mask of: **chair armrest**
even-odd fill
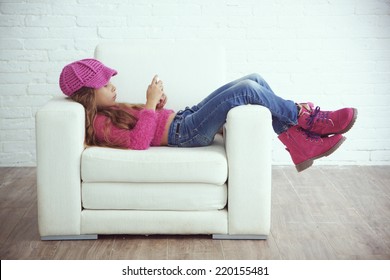
[[[224,132],[227,157],[229,169],[228,186],[228,199],[229,235],[240,234],[268,235],[270,230],[271,200],[271,180],[272,166],[271,162],[272,142],[272,136],[271,115],[268,109],[264,107],[256,105],[247,105],[234,108],[228,114]]]
[[[80,163],[82,151],[84,150],[85,128],[85,113],[84,108],[80,104],[65,98],[54,98],[39,110],[36,115],[37,172],[38,217],[40,236],[57,235],[80,235],[81,193]]]

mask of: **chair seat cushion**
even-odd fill
[[[103,210],[107,209],[114,210],[154,210],[197,211],[220,210],[225,207],[227,200],[227,189],[226,185],[201,184],[197,183],[82,183],[82,203],[84,209],[90,209]]]
[[[228,174],[227,160],[223,141],[222,137],[218,135],[212,145],[206,147],[192,148],[152,147],[147,150],[138,151],[98,147],[90,147],[84,150],[82,154],[81,165],[82,178],[83,182],[122,182],[145,183],[201,183],[222,185],[226,182]]]

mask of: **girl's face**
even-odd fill
[[[109,80],[108,84],[98,89],[95,89],[96,104],[100,107],[107,107],[116,105],[116,88]]]

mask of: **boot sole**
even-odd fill
[[[298,172],[300,172],[308,168],[313,165],[314,160],[327,156],[331,155],[333,152],[337,150],[346,139],[347,138],[343,136],[334,146],[324,153],[312,158],[305,161],[295,166]]]

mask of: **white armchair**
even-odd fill
[[[272,136],[270,111],[260,106],[248,105],[235,108],[229,112],[222,139],[219,134],[211,146],[195,148],[152,147],[144,151],[139,151],[94,147],[84,148],[85,126],[85,115],[83,106],[61,96],[51,100],[37,112],[36,119],[38,211],[39,230],[42,240],[59,239],[86,239],[97,238],[99,234],[211,234],[215,238],[238,239],[265,239],[269,233],[271,200],[271,142]],[[225,53],[223,48],[212,45],[197,45],[192,43],[150,44],[102,44],[95,49],[95,57],[108,66],[118,70],[119,74],[111,79],[117,88],[119,100],[135,103],[144,103],[146,88],[155,73],[163,80],[168,100],[166,107],[177,110],[196,104],[225,82]]]

